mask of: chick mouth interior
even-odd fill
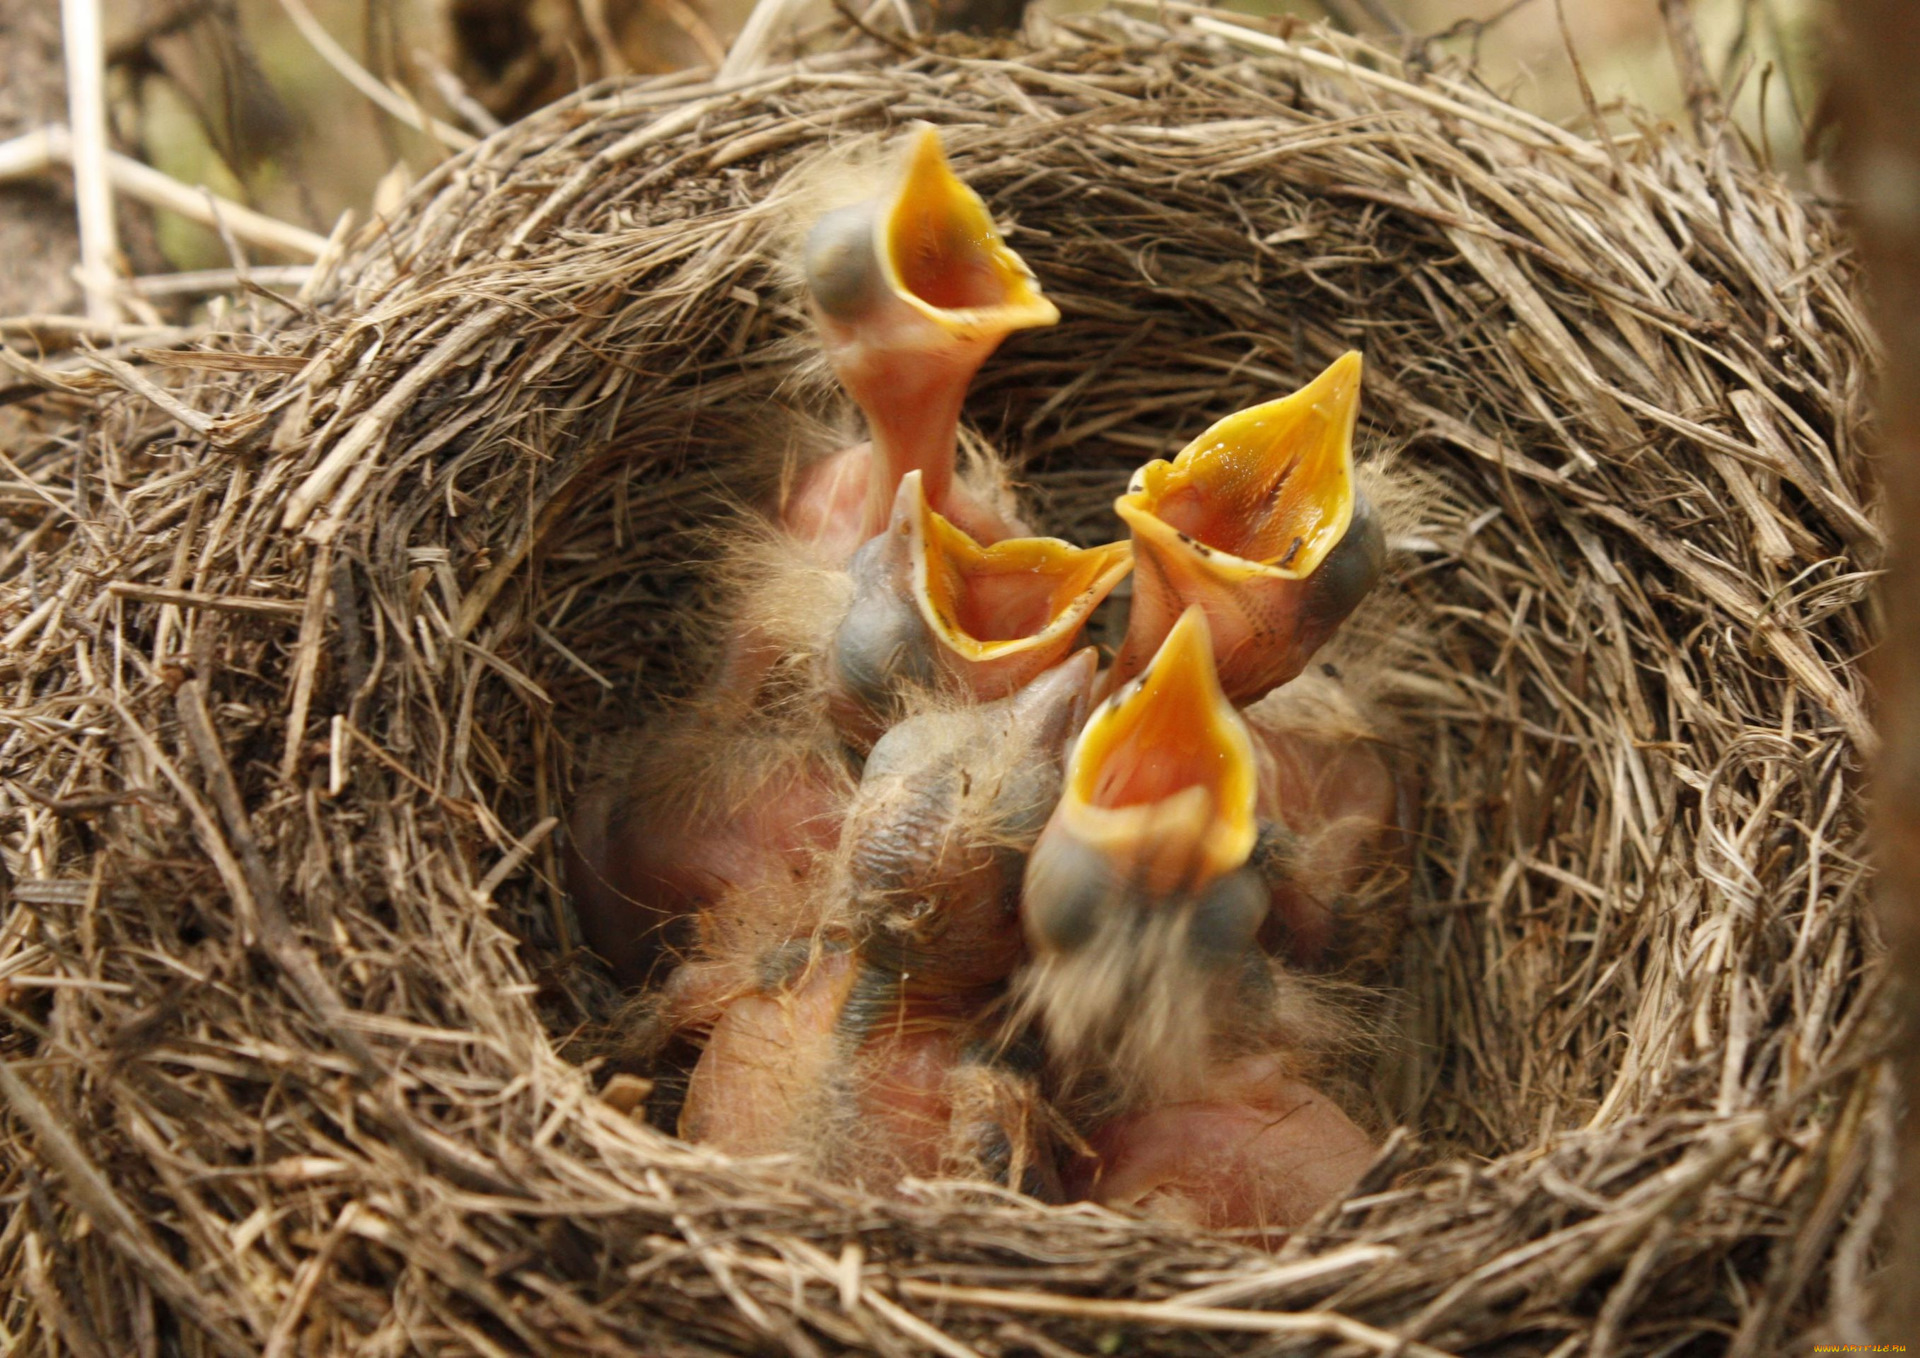
[[[1123,506],[1151,516],[1203,549],[1299,577],[1311,573],[1345,533],[1353,513],[1352,434],[1360,376],[1360,357],[1349,353],[1300,392],[1234,414],[1216,423],[1169,462],[1156,460],[1142,469]]]
[[[1211,806],[1224,808],[1237,802],[1248,781],[1244,760],[1226,737],[1222,724],[1184,704],[1141,705],[1130,711],[1118,711],[1096,728],[1090,727],[1082,739],[1086,749],[1073,790],[1091,807],[1114,810],[1155,804],[1191,789],[1203,789]]]
[[[1085,550],[1055,539],[1034,538],[1012,539],[984,547],[929,509],[923,516],[919,587],[925,604],[948,640],[962,648],[990,654],[1009,648],[1003,644],[1033,640],[1076,626],[1128,569],[1130,550],[1124,542]]]
[[[1127,688],[1101,708],[1088,723],[1070,760],[1066,795],[1080,833],[1119,859],[1155,864],[1152,875],[1163,877],[1172,864],[1181,863],[1185,884],[1192,886],[1241,865],[1251,852],[1255,836],[1255,770],[1251,736],[1219,688],[1204,622],[1195,608],[1177,624],[1151,665]]]
[[[1044,298],[1020,258],[1005,245],[980,198],[949,169],[935,132],[924,131],[912,150],[904,183],[884,216],[882,228],[883,257],[896,290],[928,313],[993,313],[1008,327],[1049,324],[1058,318],[1057,309]]]

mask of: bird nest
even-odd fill
[[[1770,1351],[1855,1324],[1888,1172],[1858,780],[1872,739],[1859,664],[1874,635],[1865,586],[1882,549],[1863,434],[1871,351],[1837,225],[1720,134],[1707,149],[1651,122],[1591,140],[1528,116],[1466,81],[1327,35],[1110,19],[1062,28],[1044,47],[840,51],[720,88],[686,76],[589,90],[449,161],[332,263],[319,291],[223,336],[40,380],[44,437],[14,441],[5,509],[3,1054],[5,1331],[16,1352],[176,1352],[1019,1353]],[[753,494],[782,455],[850,421],[818,371],[786,266],[796,167],[921,117],[935,123],[1065,317],[1011,340],[973,389],[972,425],[1015,459],[1048,531],[1101,541],[1127,472],[1225,412],[1291,388],[1347,347],[1367,355],[1363,445],[1419,479],[1380,593],[1402,638],[1388,695],[1421,789],[1409,918],[1369,1088],[1385,1149],[1355,1190],[1275,1252],[1087,1206],[1045,1207],[985,1185],[915,1184],[879,1197],[687,1146],[650,1127],[619,1053],[619,997],[570,923],[554,833],[592,748],[693,675],[714,506]]]

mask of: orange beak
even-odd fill
[[[1089,615],[1132,568],[1132,548],[1123,541],[1085,549],[1054,538],[1015,538],[984,547],[931,508],[920,491],[917,474],[908,474],[899,494],[914,503],[911,544],[913,598],[935,644],[936,665],[979,701],[997,698],[1018,690],[1067,654]]]
[[[1247,862],[1258,838],[1255,812],[1258,778],[1255,751],[1248,729],[1217,682],[1205,615],[1195,606],[1180,616],[1147,669],[1093,712],[1070,755],[1060,801],[1029,858],[1024,902],[1029,936],[1038,951],[1060,950],[1095,924],[1078,916],[1102,903],[1192,896]]]
[[[908,470],[922,470],[930,503],[943,508],[952,482],[959,411],[973,374],[1005,336],[1014,330],[1057,323],[1059,310],[1045,298],[1022,258],[1005,244],[980,197],[951,172],[937,130],[924,125],[913,134],[893,186],[880,198],[828,213],[815,225],[807,243],[806,271],[818,325],[836,371],[871,423],[874,448],[863,537],[882,531],[899,480]]]
[[[1013,694],[1067,655],[1088,617],[1131,568],[1132,550],[1126,542],[1085,549],[1051,538],[1018,538],[984,546],[931,508],[924,493],[922,472],[915,470],[902,477],[886,534],[863,547],[849,569],[856,583],[853,604],[833,643],[839,685],[871,712],[881,713],[904,684],[946,680],[979,702]]]
[[[1059,309],[1043,296],[1027,264],[1001,238],[982,199],[953,173],[936,129],[923,125],[912,136],[898,184],[875,218],[876,254],[889,292],[956,342],[985,341],[995,345],[1012,330],[1056,323]]]
[[[1140,671],[1186,607],[1198,605],[1210,621],[1222,687],[1234,701],[1251,701],[1296,675],[1372,586],[1382,565],[1383,537],[1355,483],[1352,454],[1363,360],[1350,351],[1298,393],[1223,418],[1169,461],[1151,461],[1139,470],[1115,508],[1132,532],[1138,569],[1128,634],[1115,662],[1115,676],[1124,679]]]

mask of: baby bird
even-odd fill
[[[1054,538],[1010,538],[986,547],[930,507],[923,490],[923,473],[914,469],[901,478],[887,530],[861,547],[848,566],[852,597],[828,648],[829,686],[843,727],[873,729],[894,712],[908,688],[944,687],[977,701],[991,701],[1015,692],[1065,657],[1090,615],[1131,568],[1131,550],[1125,542],[1084,549]]]
[[[1211,1230],[1258,1231],[1265,1245],[1279,1244],[1288,1229],[1301,1225],[1353,1184],[1373,1159],[1375,1144],[1330,1098],[1299,1077],[1293,1060],[1282,1050],[1211,1062],[1201,1082],[1206,1092],[1136,1108],[1094,1129],[1087,1139],[1090,1154],[1077,1161],[1065,1187],[1069,1195]]]
[[[1258,939],[1265,952],[1296,967],[1364,976],[1377,974],[1389,959],[1406,918],[1387,903],[1406,881],[1413,788],[1389,759],[1377,724],[1357,705],[1339,680],[1325,673],[1303,674],[1243,713],[1262,765],[1261,807],[1274,808],[1255,856],[1267,859],[1273,904]]]
[[[842,838],[841,872],[849,928],[868,962],[908,978],[917,989],[943,992],[973,989],[1006,979],[1023,953],[1017,901],[1026,857],[1059,797],[1064,749],[1085,718],[1095,673],[1095,653],[1087,648],[997,703],[922,712],[897,723],[872,748]]]
[[[1147,667],[1094,713],[1069,756],[1061,801],[1029,858],[1021,909],[1035,960],[1020,981],[1026,1009],[1036,1014],[1065,1083],[1098,1115],[1067,1192],[1210,1228],[1275,1232],[1299,1225],[1353,1181],[1372,1159],[1373,1141],[1309,1080],[1314,1055],[1338,1027],[1290,967],[1380,951],[1395,915],[1360,889],[1378,889],[1399,795],[1390,770],[1369,744],[1308,725],[1310,700],[1271,704],[1263,716],[1301,726],[1254,726],[1237,713],[1216,678],[1204,611],[1187,608]]]
[[[778,961],[721,1010],[693,1074],[680,1124],[683,1135],[737,1154],[789,1153],[832,1177],[883,1187],[906,1175],[986,1175],[1036,1193],[1059,1195],[1046,1142],[1053,1124],[1032,1075],[1002,1057],[991,998],[1022,957],[1016,905],[1023,858],[1057,797],[1064,746],[1085,715],[1095,671],[1090,649],[1053,668],[1007,699],[971,707],[929,710],[906,718],[876,743],[847,812],[813,946],[800,941],[772,952]]]
[[[723,722],[715,713],[693,712],[644,733],[613,771],[582,793],[570,818],[566,857],[567,881],[585,941],[623,985],[635,986],[657,980],[693,948],[696,913],[725,897],[789,898],[835,845],[854,782],[839,746],[825,726],[783,726],[770,721]]]
[[[1300,392],[1234,414],[1211,426],[1170,461],[1152,460],[1137,472],[1115,509],[1132,530],[1137,572],[1127,634],[1113,666],[1116,681],[1139,674],[1188,605],[1204,608],[1211,628],[1222,688],[1234,702],[1250,702],[1294,677],[1375,584],[1384,563],[1384,534],[1354,479],[1352,447],[1363,360],[1349,351]]]
[[[812,1172],[879,1191],[907,1177],[973,1178],[1006,1184],[1048,1201],[1061,1196],[1051,1143],[1055,1121],[1030,1071],[1004,1059],[994,1044],[995,1024],[979,1007],[948,997],[905,996],[898,977],[865,965],[838,939],[810,953],[795,949],[791,973],[775,986],[733,1000],[714,1026],[688,1087],[678,1126],[681,1137],[738,1156],[788,1155]]]
[[[843,562],[859,544],[885,530],[899,481],[908,471],[921,471],[927,502],[982,543],[1022,532],[991,493],[972,490],[955,480],[955,454],[960,410],[971,378],[1006,335],[1018,329],[1055,324],[1060,316],[1018,254],[1004,244],[982,200],[952,173],[936,130],[924,125],[911,135],[903,163],[886,193],[824,214],[813,227],[805,246],[804,268],[816,325],[837,376],[868,417],[871,441],[809,467],[782,506],[781,522]]]
[[[1233,708],[1215,674],[1205,613],[1195,604],[1184,612],[1147,668],[1095,710],[1069,755],[1061,798],[1026,863],[1021,920],[1036,959],[1021,981],[1026,1008],[1038,1016],[1051,1049],[1070,1066],[1102,1066],[1122,1089],[1185,1095],[1221,1040],[1245,1014],[1244,987],[1270,954],[1304,966],[1338,965],[1354,954],[1377,954],[1395,916],[1361,887],[1382,887],[1398,808],[1397,786],[1381,755],[1363,745],[1328,746],[1281,731],[1256,731]]]

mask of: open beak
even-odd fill
[[[1256,865],[1257,753],[1248,729],[1217,682],[1204,613],[1197,606],[1184,613],[1142,673],[1094,710],[1068,757],[1062,794],[1028,858],[1019,908],[1033,959],[1016,980],[1020,1012],[1038,1021],[1050,1053],[1067,1073],[1097,1068],[1125,1098],[1151,1091],[1191,1091],[1236,1000],[1238,983],[1270,906],[1269,891]]]
[[[849,568],[854,580],[854,600],[832,643],[837,686],[871,714],[884,714],[904,686],[947,680],[977,701],[991,701],[1015,693],[1066,657],[1089,616],[1131,568],[1132,548],[1123,542],[1085,549],[1051,538],[1018,538],[983,546],[928,505],[921,471],[907,472],[896,492],[886,533],[862,547]]]
[[[903,480],[899,498],[913,500],[911,547],[913,597],[935,646],[936,665],[979,701],[997,698],[1018,690],[1067,654],[1090,614],[1132,568],[1132,547],[1123,541],[1084,549],[1054,538],[1015,538],[984,546],[927,505],[917,472]]]
[[[920,314],[956,343],[983,342],[996,345],[1011,330],[1056,324],[1059,309],[1045,297],[1024,261],[1003,242],[982,199],[953,173],[936,129],[925,125],[912,135],[899,184],[877,215],[875,244],[883,275],[892,295]]]
[[[1255,751],[1247,728],[1217,682],[1205,615],[1197,606],[1182,614],[1145,670],[1093,712],[1069,756],[1061,798],[1029,859],[1022,907],[1029,937],[1039,952],[1069,950],[1094,935],[1107,908],[1121,903],[1191,898],[1247,862],[1257,841]]]
[[[828,213],[814,226],[806,248],[806,273],[822,337],[841,381],[869,417],[874,445],[864,536],[882,531],[897,483],[908,470],[922,470],[930,502],[942,508],[952,481],[957,421],[967,386],[980,365],[1010,331],[1057,323],[1059,310],[1045,297],[1023,259],[1005,244],[980,197],[953,174],[935,128],[924,126],[911,135],[904,161],[891,188],[879,198]]]
[[[1362,371],[1361,355],[1349,351],[1303,389],[1287,397],[1243,410],[1216,423],[1169,462],[1155,459],[1139,470],[1115,508],[1132,532],[1138,570],[1126,639],[1115,662],[1116,678],[1138,674],[1185,609],[1198,604],[1211,626],[1222,687],[1234,701],[1252,701],[1295,675],[1374,584],[1385,552],[1381,532],[1354,481],[1353,444]]]

